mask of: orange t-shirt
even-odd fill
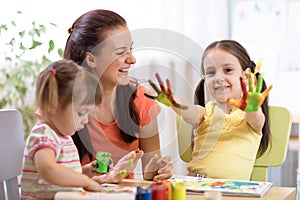
[[[89,135],[94,152],[91,154],[94,154],[99,151],[110,152],[114,164],[116,164],[119,160],[121,158],[129,152],[139,149],[139,141],[138,139],[130,143],[126,143],[123,139],[121,135],[120,129],[116,121],[110,124],[104,124],[98,121],[93,117],[89,115],[89,122],[87,125]],[[144,96],[144,92],[151,94],[150,90],[143,86],[139,86],[137,90],[137,95],[134,101],[140,118],[140,127],[144,126],[150,123],[152,119],[156,117],[160,111],[160,107],[157,102]],[[84,165],[89,163],[92,161],[86,155],[83,159],[81,164]],[[139,138],[139,134],[135,136]]]

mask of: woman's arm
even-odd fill
[[[66,187],[82,187],[87,190],[92,191],[101,191],[102,187],[96,182],[92,180],[87,176],[83,174],[77,172],[69,168],[59,164],[57,164],[53,150],[52,150],[48,148],[43,148],[39,150],[34,154],[34,161],[38,172],[41,177],[50,183]]]
[[[172,176],[172,172],[173,166],[170,162],[172,157],[168,156],[161,158],[160,145],[160,140],[158,130],[157,119],[155,118],[147,125],[141,128],[140,136],[139,141],[140,149],[144,151],[144,155],[142,159],[142,164],[144,179],[147,180],[153,180],[155,181],[169,178]]]
[[[155,118],[147,125],[143,127],[141,127],[140,133],[139,144],[139,148],[144,151],[144,155],[142,159],[142,166],[144,174],[144,179],[148,180],[152,180],[156,174],[154,175],[152,174],[157,172],[152,172],[154,171],[145,173],[145,168],[151,159],[152,158],[156,155],[161,158],[160,147],[160,140],[158,130],[157,119]]]

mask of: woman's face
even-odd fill
[[[243,70],[237,58],[231,54],[226,51],[216,48],[210,50],[205,58],[203,63],[205,76],[205,82],[208,89],[209,93],[217,102],[222,103],[227,103],[228,98],[240,99],[242,92],[240,81],[240,77],[243,77],[243,80],[247,78],[246,74]]]
[[[100,76],[100,80],[104,88],[109,85],[110,86],[114,86],[119,84],[126,85],[129,81],[128,74],[131,64],[135,64],[136,60],[131,51],[133,43],[131,37],[130,33],[127,27],[119,27],[114,29],[108,30],[105,35],[107,39],[101,45],[101,49],[96,56],[97,69],[96,70]]]

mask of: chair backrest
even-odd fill
[[[21,174],[22,166],[22,160],[24,148],[25,141],[24,140],[24,135],[22,119],[21,115],[19,111],[14,109],[2,109],[0,112],[0,161],[0,200],[11,199],[16,200],[20,199],[18,179],[16,178]]]
[[[268,167],[279,166],[285,162],[289,141],[292,122],[292,115],[290,111],[286,108],[278,106],[269,106],[270,127],[271,135],[271,143],[266,151],[261,157],[256,159],[252,173],[251,180],[258,181],[268,181]]]
[[[255,160],[254,168],[252,173],[251,180],[260,181],[267,181],[268,167],[273,166],[278,166],[282,164],[285,160],[288,146],[291,127],[292,121],[292,116],[289,110],[283,107],[277,106],[269,106],[269,110],[271,137],[271,144],[265,153],[259,158]],[[177,115],[176,121],[177,125],[178,141],[179,152],[180,156],[183,161],[187,162],[191,161],[192,157],[192,152],[191,141],[193,130],[192,126],[186,123],[181,116]]]

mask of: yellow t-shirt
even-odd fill
[[[214,102],[210,101],[206,106],[206,112],[204,119],[196,130],[195,129],[194,147],[192,155],[193,157],[187,167],[189,171],[203,174],[211,178],[225,178],[241,180],[249,180],[250,178],[262,135],[254,132],[244,118],[244,111],[236,108],[233,109],[230,114],[225,114],[223,110],[216,106]]]

